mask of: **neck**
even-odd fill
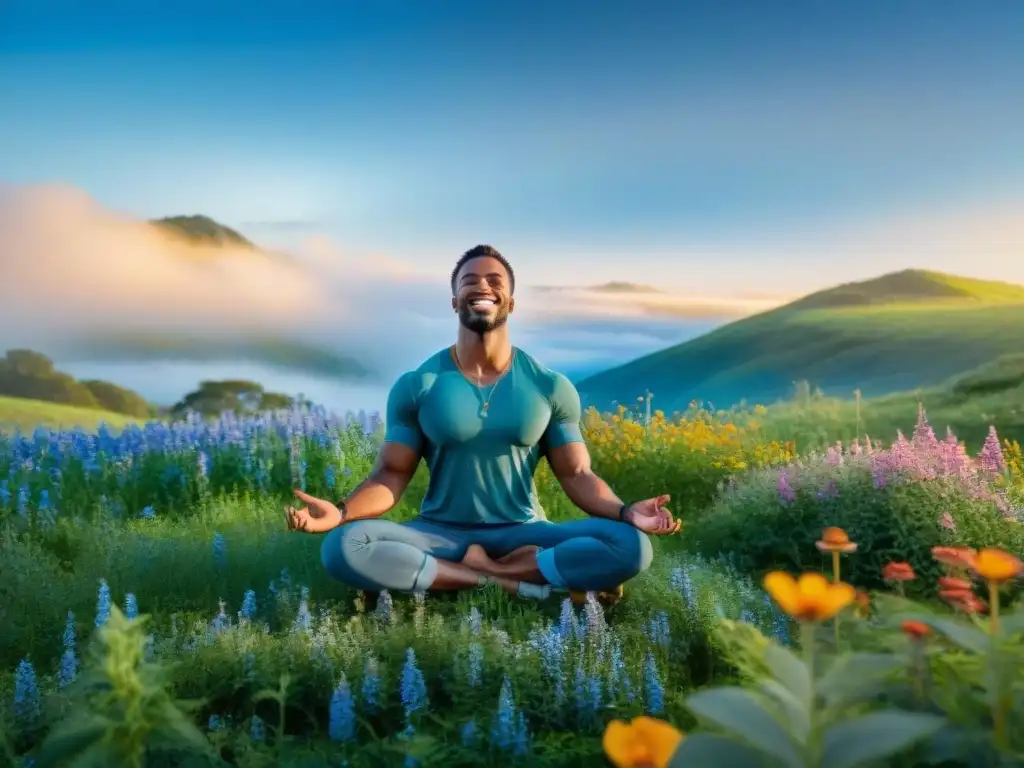
[[[502,372],[508,366],[512,353],[512,346],[509,339],[507,328],[503,326],[481,335],[460,325],[456,345],[456,353],[461,366],[466,372],[478,375],[486,375]]]

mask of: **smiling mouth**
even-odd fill
[[[474,299],[469,302],[469,306],[473,309],[478,310],[483,310],[495,307],[496,305],[496,301],[492,299],[478,298],[479,299]]]

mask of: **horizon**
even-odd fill
[[[593,370],[663,349],[735,319],[823,290],[911,268],[1024,285],[1024,156],[1019,151],[1024,109],[1024,5],[1013,2],[928,4],[760,7],[718,2],[652,3],[640,14],[614,2],[487,5],[458,0],[428,10],[410,2],[394,13],[370,4],[250,2],[244,12],[183,0],[171,17],[153,0],[86,6],[71,0],[9,1],[0,26],[0,99],[15,111],[0,127],[0,225],[0,344],[55,344],[86,328],[273,334],[358,358],[391,377],[441,345],[453,332],[443,285],[457,256],[480,241],[494,245],[511,261],[525,290],[516,322],[520,341],[555,367]],[[293,255],[302,272],[276,264],[186,264],[173,245],[138,231],[137,222],[176,215],[207,215],[271,252]],[[612,281],[652,286],[656,295],[587,291]],[[558,299],[542,291],[560,285]]]

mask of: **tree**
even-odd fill
[[[278,393],[266,392],[260,384],[245,380],[226,380],[224,381],[202,381],[198,389],[188,394],[172,407],[172,413],[179,417],[190,411],[212,417],[228,411],[241,414],[290,407],[294,402],[291,397]]]

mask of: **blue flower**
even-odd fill
[[[138,609],[136,597],[133,593],[128,593],[125,598],[125,617],[130,620],[135,619],[138,615]]]
[[[329,714],[329,737],[332,741],[339,742],[351,741],[355,735],[356,718],[354,701],[346,678],[343,674],[331,698]]]
[[[482,628],[482,617],[480,612],[475,605],[470,610],[468,618],[468,623],[470,630],[473,635],[480,635]]]
[[[240,612],[240,614],[243,619],[250,620],[254,618],[257,609],[256,602],[256,596],[255,591],[250,589],[245,592]]]
[[[662,713],[664,709],[664,689],[660,679],[655,659],[652,653],[648,651],[644,667],[644,686],[645,712],[650,715],[657,715]]]
[[[380,705],[380,679],[376,657],[370,656],[365,662],[362,682],[360,694],[362,703],[365,710],[369,713],[374,713]]]
[[[482,644],[477,641],[469,645],[468,654],[468,659],[467,682],[472,688],[480,685],[482,678],[482,667],[484,651]]]
[[[580,636],[580,629],[577,623],[575,610],[571,600],[567,598],[562,601],[559,623],[559,630],[564,639],[569,640]]]
[[[387,624],[393,621],[394,615],[393,600],[388,590],[382,590],[379,594],[376,608],[374,612],[374,617],[382,623]]]
[[[414,715],[428,706],[427,692],[423,676],[417,665],[415,653],[410,647],[406,654],[406,660],[403,666],[401,676],[401,697],[405,716],[407,724],[411,722]]]
[[[154,507],[150,506],[146,506],[141,513],[141,517],[145,519],[150,520],[154,519],[156,513]]]
[[[491,743],[494,748],[500,751],[511,751],[516,741],[516,719],[517,711],[513,698],[510,679],[505,675],[499,694],[498,707],[493,720],[491,730]]]
[[[212,545],[214,564],[218,569],[223,570],[226,566],[226,539],[220,532],[214,532]]]
[[[468,749],[474,747],[478,738],[478,730],[475,718],[471,718],[468,722],[465,723],[461,729],[460,734],[462,746]]]
[[[15,674],[14,711],[15,719],[20,727],[28,730],[37,724],[41,714],[40,694],[36,675],[33,665],[27,659],[20,661]]]
[[[98,591],[95,624],[97,628],[104,626],[109,619],[111,608],[111,595],[109,587],[106,581],[101,579]]]
[[[254,714],[251,720],[250,729],[250,739],[256,743],[261,743],[265,741],[266,735],[266,730],[264,722],[259,716]]]
[[[292,634],[304,633],[309,634],[312,629],[312,618],[309,607],[309,592],[308,587],[302,586],[300,594],[300,604],[292,625]]]

